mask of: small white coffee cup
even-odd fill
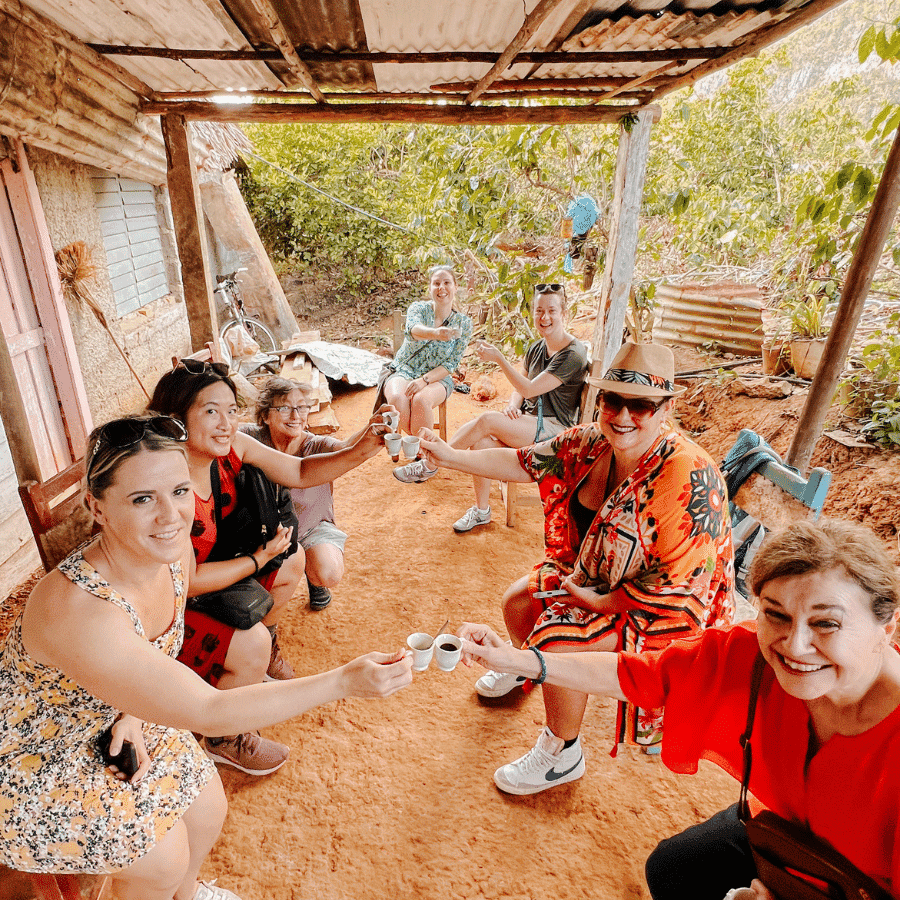
[[[413,460],[416,458],[419,452],[420,442],[417,436],[408,435],[402,437],[402,447],[404,456],[408,459]]]
[[[415,672],[423,672],[427,669],[432,658],[434,647],[434,639],[429,635],[425,633],[414,633],[409,636],[406,643],[413,653],[413,663],[412,670]]]
[[[384,440],[387,451],[395,463],[399,460],[403,438],[401,434],[397,433],[389,433],[384,436]]]
[[[459,662],[461,657],[461,653],[462,639],[456,635],[443,633],[434,639],[434,653],[438,666],[442,671],[449,672],[453,670]]]
[[[384,424],[388,426],[391,432],[397,432],[399,424],[399,412],[384,412],[382,416]]]

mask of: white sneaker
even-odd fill
[[[453,524],[453,530],[459,533],[467,532],[480,525],[484,525],[490,523],[491,519],[491,509],[481,510],[475,506],[467,510],[463,516]]]
[[[232,892],[216,885],[216,880],[207,883],[202,881],[198,882],[198,886],[194,896],[193,900],[241,900],[238,896]]]
[[[418,459],[405,465],[397,467],[392,471],[395,478],[404,483],[420,483],[427,480],[437,473],[437,469],[429,469],[423,459]]]
[[[516,761],[501,767],[494,774],[494,782],[501,791],[517,795],[528,795],[581,778],[585,771],[585,764],[579,737],[568,749],[563,749],[564,741],[556,736],[545,726],[535,746],[527,753]]]
[[[478,694],[485,697],[495,698],[504,696],[527,681],[526,677],[507,673],[497,672],[491,670],[477,680],[475,684],[475,689]]]

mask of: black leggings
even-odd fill
[[[646,880],[653,900],[722,900],[732,888],[747,887],[757,875],[745,829],[739,818],[736,803],[707,820],[661,842],[647,860],[645,867]]]

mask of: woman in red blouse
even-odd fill
[[[535,679],[545,671],[547,683],[665,709],[666,730],[661,759],[674,772],[695,773],[702,758],[712,761],[740,780],[743,755],[739,737],[745,728],[754,660],[761,653],[766,663],[752,732],[753,758],[749,789],[758,802],[823,839],[894,896],[900,896],[900,765],[900,654],[894,642],[900,610],[900,578],[883,545],[868,529],[852,523],[797,524],[768,539],[755,557],[749,580],[760,607],[757,621],[708,630],[653,653],[552,654],[512,649],[486,626],[466,625],[461,631],[468,660]],[[660,844],[647,862],[647,876],[653,900],[721,900],[730,889],[749,885],[757,873],[736,805]],[[769,893],[757,879],[753,885],[759,898],[770,899]]]

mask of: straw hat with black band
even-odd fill
[[[681,395],[687,388],[675,386],[674,355],[668,347],[657,344],[638,344],[627,342],[620,348],[603,378],[589,377],[588,382],[600,391],[607,391],[624,396],[655,398],[667,398]]]

